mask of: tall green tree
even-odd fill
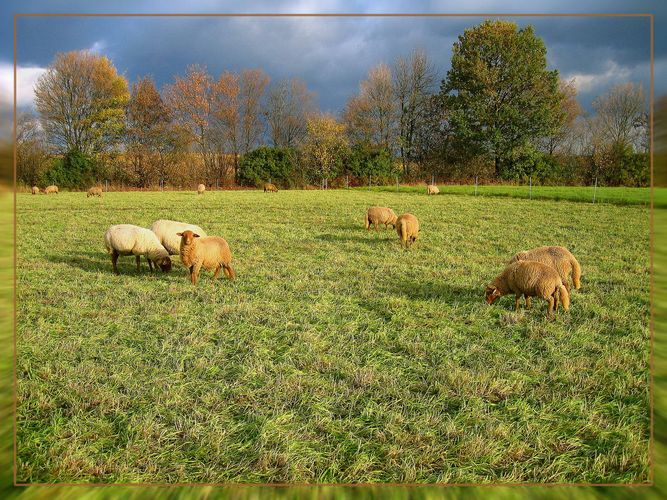
[[[513,151],[548,136],[558,129],[564,119],[562,108],[563,93],[559,88],[559,79],[557,70],[547,70],[546,48],[541,38],[536,36],[531,25],[519,30],[516,23],[500,20],[487,20],[480,24],[466,30],[454,45],[450,69],[441,86],[441,96],[447,109],[453,131],[466,144],[471,155],[486,155],[494,162],[496,176],[511,175]]]

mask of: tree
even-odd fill
[[[604,95],[596,99],[593,103],[593,107],[599,118],[599,127],[605,141],[612,145],[634,145],[637,131],[641,126],[641,121],[645,111],[645,100],[641,84],[626,83],[614,86]]]
[[[222,73],[215,85],[215,93],[213,113],[217,121],[217,137],[221,154],[228,153],[232,158],[234,174],[234,179],[238,182],[239,159],[241,148],[241,137],[240,122],[241,114],[240,103],[241,85],[240,78],[238,74],[227,71]],[[221,158],[220,165],[224,164]]]
[[[216,156],[215,147],[212,135],[212,109],[214,97],[213,79],[208,73],[205,67],[196,65],[188,66],[185,77],[176,76],[173,84],[165,86],[165,98],[176,122],[182,129],[188,138],[189,142],[195,144],[204,161],[204,181],[208,182],[215,169]]]
[[[239,166],[239,180],[245,184],[257,186],[269,181],[284,186],[288,186],[292,181],[294,172],[293,153],[290,149],[262,146],[254,150],[243,156]]]
[[[577,119],[582,113],[582,109],[577,100],[577,92],[574,79],[569,81],[559,80],[559,89],[563,97],[561,103],[561,107],[560,112],[562,117],[560,126],[554,130],[552,134],[546,138],[544,146],[547,153],[553,156],[558,150],[571,145],[572,134],[576,131],[575,123]],[[567,151],[567,153],[572,153],[572,151]]]
[[[542,40],[536,36],[531,26],[518,30],[516,23],[500,20],[488,20],[475,27],[465,30],[453,47],[451,68],[441,86],[441,93],[450,112],[450,121],[455,133],[477,150],[493,159],[496,176],[502,176],[504,167],[511,167],[512,149],[524,147],[526,142],[534,142],[554,133],[563,122],[561,113],[563,96],[558,87],[558,72],[546,70],[546,49]]]
[[[305,138],[307,132],[306,127],[307,120],[316,110],[314,93],[309,91],[303,81],[294,78],[289,80],[282,80],[269,89],[265,113],[272,143],[275,147],[286,148],[296,147],[301,144]]]
[[[133,84],[130,100],[127,109],[127,154],[132,164],[134,177],[136,178],[139,187],[147,187],[150,183],[151,177],[156,174],[162,181],[164,177],[165,155],[174,145],[174,132],[171,125],[172,116],[169,109],[164,102],[153,81],[150,77],[144,77]]]
[[[30,186],[43,184],[45,174],[48,169],[50,163],[47,146],[38,118],[33,113],[27,112],[18,115],[16,126],[16,142],[17,176],[18,180]]]
[[[409,174],[408,162],[417,160],[417,153],[415,147],[415,136],[420,125],[417,121],[424,116],[423,111],[428,102],[435,79],[435,72],[427,57],[426,53],[422,50],[416,50],[411,55],[409,59],[399,58],[395,65],[394,74],[394,91],[397,104],[398,120],[398,149],[404,173]]]
[[[361,142],[392,149],[396,130],[396,110],[391,70],[386,64],[379,64],[369,71],[367,79],[361,82],[359,94],[349,99],[344,112],[344,120],[350,132],[350,136],[356,142]]]
[[[262,135],[264,129],[261,117],[261,109],[262,99],[269,82],[269,77],[260,69],[242,70],[240,80],[241,128],[241,150],[242,154],[248,153],[258,142]]]
[[[94,154],[114,147],[121,137],[125,120],[125,106],[129,98],[127,79],[117,74],[117,70],[108,58],[84,50],[57,54],[54,61],[38,80],[35,86],[35,104],[40,116],[41,124],[49,141],[59,153],[67,153],[77,151],[87,154]]]
[[[319,114],[311,117],[307,123],[307,135],[303,150],[306,161],[313,178],[319,177],[325,181],[333,177],[339,172],[349,148],[346,133],[346,126],[338,121],[330,114]]]

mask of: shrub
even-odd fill
[[[54,159],[52,168],[46,172],[45,177],[46,183],[51,184],[55,184],[61,187],[72,189],[81,189],[86,188],[96,182],[96,161],[91,157],[78,151],[73,151],[68,153],[64,157]]]
[[[295,170],[294,165],[295,152],[292,149],[262,146],[244,155],[239,164],[239,180],[241,184],[259,186],[269,181],[282,187],[293,187]]]

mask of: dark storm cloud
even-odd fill
[[[18,60],[21,65],[43,67],[50,64],[55,52],[95,47],[110,58],[131,81],[144,74],[152,74],[159,84],[171,82],[175,74],[183,74],[190,63],[205,64],[213,74],[250,67],[262,67],[274,80],[294,76],[302,78],[318,95],[321,108],[337,111],[341,109],[349,95],[355,92],[370,67],[380,62],[388,63],[418,47],[426,49],[441,78],[449,67],[452,44],[465,28],[481,22],[481,17],[423,18],[235,18],[20,18],[18,25]],[[587,108],[594,97],[618,81],[640,81],[648,88],[648,61],[649,39],[647,18],[531,18],[514,18],[521,27],[531,23],[547,45],[550,67],[557,68],[564,77],[577,77],[580,82],[580,99]],[[18,9],[23,12],[48,10],[62,12],[179,12],[185,10],[184,4],[152,1],[118,2],[41,2],[34,0],[4,4],[2,12]],[[539,11],[598,12],[653,12],[665,19],[663,2],[638,2],[631,5],[626,2],[561,1],[540,3]],[[452,12],[451,2],[432,2],[416,7],[408,2],[386,2],[372,7],[342,1],[317,3],[317,12],[403,12],[407,11]],[[190,12],[311,12],[315,9],[305,2],[236,4],[210,1],[186,6]],[[515,1],[481,1],[459,7],[459,12],[523,11],[526,5]],[[661,30],[656,30],[656,92],[664,91],[661,78],[667,70],[667,52]],[[2,61],[11,62],[11,52],[2,46]]]

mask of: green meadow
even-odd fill
[[[105,193],[101,200],[76,193],[17,195],[17,481],[28,483],[72,482],[247,483],[641,483],[649,481],[649,209],[644,205],[441,194],[432,198],[412,192],[354,190],[261,192],[255,191]],[[133,257],[120,258],[118,276],[114,275],[102,239],[111,224],[130,223],[147,227],[158,217],[192,222],[229,242],[238,279],[213,281],[211,272],[202,272],[198,287],[190,284],[176,256],[172,273],[137,272]],[[512,296],[488,306],[483,299],[484,288],[515,252],[545,244],[567,245],[583,267],[582,288],[572,293],[572,309],[548,320],[545,301],[533,300],[533,309],[514,312]],[[376,203],[416,215],[421,223],[420,238],[410,250],[402,250],[394,230],[365,231],[363,221],[366,208]]]

